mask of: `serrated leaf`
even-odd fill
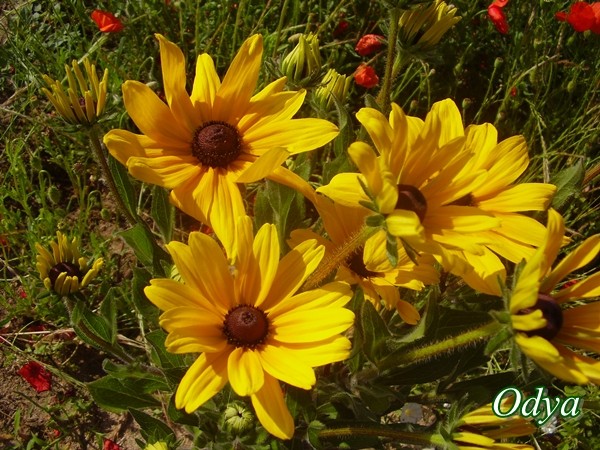
[[[553,177],[551,181],[557,188],[557,190],[552,201],[552,207],[558,210],[560,210],[571,197],[579,195],[581,193],[585,172],[582,160],[579,160],[576,164],[560,171]]]
[[[170,436],[174,436],[173,430],[164,422],[141,411],[135,409],[129,408],[129,412],[140,427],[140,430],[143,438],[148,442],[166,441]]]
[[[127,410],[130,408],[144,408],[160,406],[160,402],[148,392],[155,390],[155,381],[147,382],[147,380],[136,378],[129,378],[117,379],[109,375],[87,384],[88,389],[94,400],[99,406],[109,411],[119,413]]]
[[[159,186],[154,186],[152,190],[151,215],[157,226],[158,227],[165,242],[169,242],[172,238],[174,218],[174,208],[169,201],[169,195],[166,189]]]
[[[369,301],[364,301],[360,310],[360,324],[363,341],[363,350],[366,357],[376,365],[383,355],[381,355],[386,339],[391,335],[386,324],[374,307]]]
[[[89,334],[90,333],[98,339],[107,343],[113,343],[113,336],[116,336],[109,323],[105,318],[93,312],[81,301],[77,301],[73,310],[71,318],[72,318],[74,329],[78,336],[82,338],[85,342],[98,348],[102,348],[98,344]]]

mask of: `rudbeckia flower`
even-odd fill
[[[399,287],[420,291],[425,285],[437,283],[440,279],[434,266],[435,260],[429,255],[417,256],[417,264],[413,263],[404,251],[400,248],[397,265],[393,268],[386,255],[386,233],[381,229],[376,235],[353,253],[337,271],[336,280],[359,286],[363,291],[365,299],[371,302],[378,311],[383,304],[388,309],[395,308],[406,323],[413,325],[419,321],[420,315],[414,306],[400,297]],[[308,239],[315,239],[325,247],[325,258],[333,258],[365,224],[366,212],[337,204],[323,196],[317,196],[315,205],[323,222],[323,226],[329,240],[309,230],[293,230],[289,242],[292,246]]]
[[[238,221],[235,245],[235,265],[231,266],[215,240],[198,232],[190,233],[189,245],[172,241],[167,247],[185,283],[179,283],[171,279],[154,279],[145,290],[147,297],[164,312],[160,317],[160,325],[169,333],[165,343],[167,350],[174,353],[201,353],[182,379],[175,395],[175,406],[191,413],[220,391],[228,381],[237,395],[250,397],[258,418],[267,431],[279,438],[290,439],[294,432],[293,419],[286,406],[279,380],[302,389],[310,389],[316,382],[313,367],[347,359],[350,347],[350,341],[341,334],[353,324],[354,314],[343,306],[351,299],[351,288],[345,283],[333,282],[316,289],[298,293],[298,289],[319,264],[326,250],[314,240],[305,241],[279,260],[280,248],[275,225],[265,224],[253,239],[251,218],[243,217]]]
[[[374,197],[378,210],[385,218],[385,226],[390,234],[399,238],[414,250],[434,255],[446,270],[461,276],[476,271],[475,276],[486,278],[490,271],[495,273],[504,268],[496,256],[484,246],[488,238],[477,233],[499,227],[501,222],[490,213],[476,207],[458,205],[454,203],[477,188],[485,181],[487,172],[482,169],[463,174],[463,169],[473,155],[464,149],[466,140],[458,107],[450,99],[434,104],[424,122],[419,118],[406,116],[398,105],[394,104],[388,120],[375,109],[363,108],[356,115],[369,134],[378,152],[365,142],[355,142],[349,148],[350,155],[362,174],[346,173],[336,175],[329,184],[317,190],[341,204],[352,207],[371,202],[361,186],[366,186]]]
[[[463,415],[458,421],[452,434],[452,440],[459,450],[500,450],[504,449],[509,450],[531,450],[535,449],[531,445],[512,443],[501,443],[496,441],[516,437],[526,436],[534,433],[537,429],[530,421],[518,415],[506,418],[497,417],[493,412],[491,404],[487,404]],[[509,399],[502,401],[505,407]]]
[[[600,303],[596,297],[600,297],[600,271],[556,291],[557,286],[570,274],[591,262],[600,253],[600,235],[595,235],[587,239],[565,257],[552,270],[552,266],[562,245],[565,226],[562,218],[555,210],[549,210],[547,232],[544,243],[527,262],[520,274],[512,293],[509,306],[515,341],[523,353],[538,365],[555,376],[569,382],[580,384],[591,383],[600,384],[600,361],[573,350],[577,348],[591,352],[600,353],[599,337],[600,333]],[[596,301],[580,302],[573,304],[575,300],[596,298]]]
[[[48,252],[45,248],[36,243],[35,246],[38,253],[36,265],[44,284],[47,289],[52,290],[61,295],[66,295],[77,292],[81,288],[89,284],[97,275],[103,264],[103,259],[98,257],[90,268],[86,259],[80,256],[76,237],[70,242],[61,232],[57,232],[57,241],[51,243],[52,253]]]
[[[159,185],[171,190],[170,200],[174,205],[212,228],[227,249],[232,249],[236,217],[245,215],[242,196],[236,183],[249,183],[266,177],[297,189],[309,196],[314,195],[310,186],[298,176],[280,165],[290,155],[315,149],[331,141],[338,133],[337,127],[328,121],[310,118],[292,119],[303,103],[305,91],[283,91],[286,77],[275,80],[254,96],[261,66],[262,36],[254,35],[244,42],[221,83],[210,56],[203,54],[197,58],[196,73],[191,94],[186,91],[185,60],[180,48],[160,35],[156,35],[159,42],[166,104],[146,85],[137,81],[126,81],[122,88],[125,108],[142,134],[137,134],[124,130],[113,130],[105,135],[104,142],[113,156],[126,166],[133,176],[145,182]]]

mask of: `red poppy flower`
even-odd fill
[[[502,34],[507,34],[509,30],[508,22],[507,21],[503,9],[507,4],[509,0],[495,0],[488,8],[488,16],[498,31]]]
[[[356,46],[355,49],[358,54],[362,56],[366,56],[376,52],[380,50],[383,45],[383,37],[375,34],[367,34],[361,37]]]
[[[596,34],[600,34],[600,2],[596,2],[589,4],[586,2],[577,2],[572,4],[568,13],[564,12],[558,12],[555,16],[557,20],[568,22],[576,32],[583,32],[589,30]]]
[[[371,88],[375,86],[379,83],[379,78],[373,68],[365,64],[361,64],[354,73],[354,79],[356,83],[360,86],[367,88]]]
[[[22,367],[18,372],[38,393],[50,390],[51,386],[52,374],[41,365],[35,361],[31,361]]]
[[[120,20],[115,16],[109,12],[98,10],[94,10],[91,15],[92,20],[96,23],[101,32],[109,33],[110,32],[118,32],[122,30],[124,26]]]
[[[341,36],[346,32],[350,25],[348,21],[344,20],[341,20],[336,27],[332,33],[334,38],[337,38]]]
[[[103,446],[103,450],[122,450],[122,448],[117,444],[113,441],[109,439],[104,439]]]

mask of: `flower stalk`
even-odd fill
[[[426,446],[434,445],[439,448],[445,445],[445,441],[441,435],[435,434],[417,433],[398,430],[390,427],[373,425],[369,424],[368,426],[352,426],[326,429],[319,432],[319,438],[341,438],[349,436],[365,436],[389,438],[407,444]]]
[[[399,30],[399,25],[400,11],[397,7],[390,10],[390,29],[388,39],[388,45],[387,50],[385,71],[382,86],[377,98],[377,102],[381,107],[383,114],[386,115],[390,112],[391,97],[391,87],[394,76],[393,70],[394,68],[396,44]]]

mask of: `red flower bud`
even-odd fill
[[[367,34],[360,38],[355,48],[357,53],[362,56],[366,56],[376,52],[380,50],[383,45],[383,36],[372,34]]]
[[[367,88],[371,88],[375,86],[379,83],[379,78],[373,68],[365,64],[361,64],[354,73],[354,79],[356,83],[360,86]]]

